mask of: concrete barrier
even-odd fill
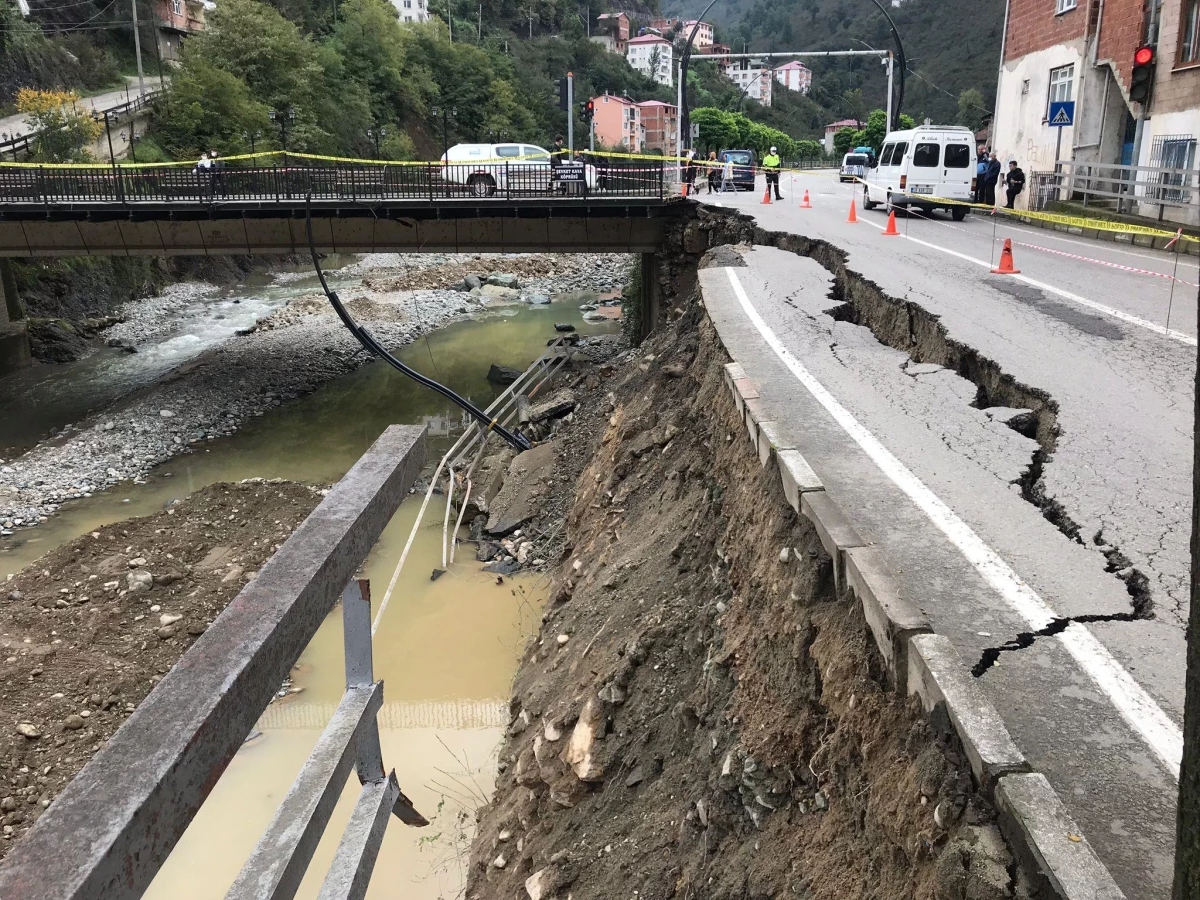
[[[901,596],[898,585],[892,577],[880,552],[875,548],[864,546],[853,546],[844,550],[847,585],[862,605],[865,618],[894,683],[896,691],[902,695],[906,695],[909,670],[909,642],[912,637],[929,633],[931,629],[924,616],[913,602]]]
[[[823,546],[833,561],[835,587],[839,595],[843,592],[846,582],[845,552],[851,548],[865,546],[865,542],[825,490],[806,492],[801,495],[800,513],[813,524]]]

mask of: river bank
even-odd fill
[[[169,303],[159,298],[134,301],[124,309],[125,322],[111,331],[111,340],[129,346],[148,358],[170,344],[183,344],[169,366],[123,396],[108,399],[100,412],[90,413],[28,451],[0,461],[0,536],[41,523],[67,502],[89,496],[124,481],[138,481],[155,465],[236,431],[243,423],[354,369],[370,359],[333,315],[323,296],[312,290],[311,274],[298,270],[278,274],[273,283],[288,295],[273,303],[260,303],[251,322],[189,358],[186,345],[195,339],[206,305],[214,302],[214,292],[200,285],[177,288]],[[629,258],[618,255],[469,256],[465,255],[377,255],[353,261],[332,273],[332,281],[353,315],[392,351],[418,340],[437,328],[511,304],[545,300],[587,290],[593,295],[618,291],[627,274]],[[514,276],[484,289],[461,290],[465,276]],[[202,308],[181,330],[173,317],[183,301]]]

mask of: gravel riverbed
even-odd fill
[[[209,440],[234,433],[242,422],[299,396],[371,359],[337,320],[322,293],[304,294],[260,320],[250,333],[233,336],[177,368],[152,386],[73,426],[12,460],[0,460],[0,535],[38,524],[65,503],[145,475],[152,467]],[[435,329],[470,316],[493,304],[537,301],[544,296],[582,291],[617,292],[627,279],[632,257],[620,254],[574,255],[376,255],[363,257],[336,272],[340,295],[352,315],[388,349],[400,348]],[[111,344],[136,346],[171,333],[173,311],[217,291],[207,284],[174,285],[160,296],[131,303],[124,312],[125,322],[102,335]],[[496,284],[472,291],[452,289],[470,275],[485,281],[490,274],[515,275],[517,287],[510,292]],[[305,276],[287,272],[276,279],[285,283]]]

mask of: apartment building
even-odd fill
[[[430,16],[427,0],[390,0],[398,12],[400,21],[406,23],[427,21]]]
[[[628,15],[622,11],[617,13],[605,13],[598,16],[590,40],[604,46],[607,52],[625,55],[630,35],[630,21]]]
[[[1002,161],[1014,157],[1027,172],[1052,171],[1056,158],[1076,162],[1195,168],[1200,127],[1200,0],[1009,0],[992,137],[993,146]],[[1136,50],[1144,45],[1155,48],[1156,66],[1150,97],[1143,104],[1130,99],[1130,82]],[[1049,122],[1049,105],[1055,101],[1075,101],[1075,123],[1059,132]],[[1187,214],[1183,210],[1166,207],[1164,218]]]
[[[725,69],[726,76],[744,92],[745,96],[767,107],[772,106],[773,86],[775,82],[774,71],[769,64],[761,60],[740,59],[729,62]]]
[[[189,36],[203,31],[206,26],[205,14],[207,9],[203,0],[157,0],[154,9],[157,31],[158,53],[163,61],[176,65],[181,61],[182,42]]]
[[[775,68],[774,73],[776,82],[789,90],[808,95],[811,85],[812,73],[808,68],[798,61],[791,61]]]
[[[644,136],[644,149],[648,151],[659,151],[666,155],[674,155],[678,126],[678,109],[675,105],[655,100],[638,103]]]
[[[592,99],[594,104],[594,124],[596,141],[611,147],[623,147],[629,152],[637,153],[643,151],[645,144],[645,128],[642,121],[642,110],[638,103],[627,98],[607,94]]]
[[[632,67],[649,76],[659,83],[668,86],[673,86],[673,47],[671,42],[660,36],[647,34],[629,40],[626,55],[627,60]]]

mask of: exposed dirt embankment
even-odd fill
[[[897,698],[882,681],[882,667],[856,604],[834,595],[831,565],[813,529],[788,508],[773,470],[760,468],[721,381],[721,365],[728,361],[694,299],[676,324],[646,343],[625,370],[580,403],[572,446],[565,449],[555,483],[574,498],[566,523],[566,546],[540,633],[524,655],[514,686],[510,722],[494,801],[481,811],[466,894],[470,898],[851,898],[1004,898],[1025,895],[985,801],[976,795],[958,749],[941,744],[914,707]]]

